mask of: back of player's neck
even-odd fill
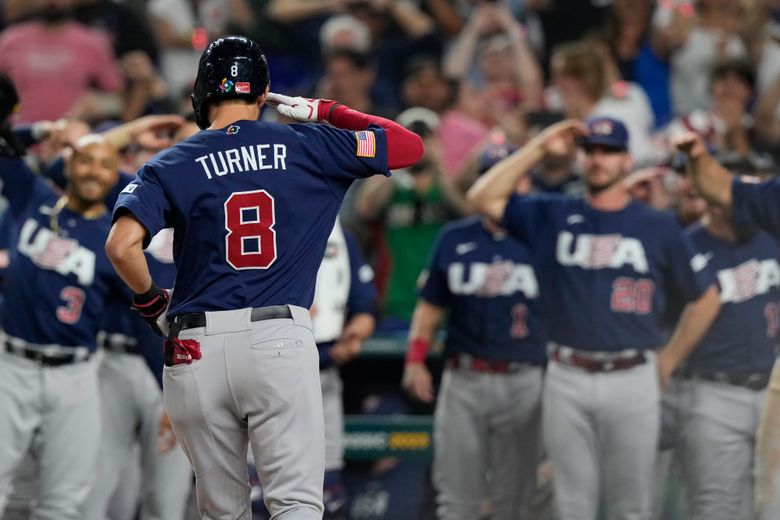
[[[240,120],[256,120],[259,116],[259,111],[257,105],[230,104],[232,105],[223,105],[215,108],[212,114],[210,129],[212,130],[224,128]]]

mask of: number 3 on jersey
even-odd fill
[[[268,269],[277,259],[274,198],[264,190],[255,191],[239,192],[231,194],[224,204],[226,237],[226,259],[228,264],[236,270],[253,269]]]

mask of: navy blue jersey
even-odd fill
[[[104,245],[112,222],[108,214],[95,219],[88,219],[64,207],[57,220],[61,230],[59,234],[51,230],[51,214],[58,197],[42,178],[32,173],[21,159],[0,156],[0,177],[2,181],[2,194],[9,200],[9,209],[14,228],[5,293],[7,301],[14,303],[5,307],[3,326],[7,334],[35,344],[58,344],[64,346],[95,348],[97,331],[105,309],[105,304],[112,292],[129,295],[119,279],[104,252]]]
[[[552,195],[524,196],[514,195],[508,200],[503,225],[531,248],[543,292],[544,315],[549,336],[556,343],[583,350],[610,351],[656,348],[665,340],[662,319],[670,289],[674,287],[674,295],[687,302],[699,298],[714,281],[714,277],[705,265],[694,265],[695,248],[671,214],[658,212],[633,200],[621,211],[607,212],[594,209],[585,200]]]
[[[730,243],[713,236],[703,226],[695,225],[687,231],[699,252],[701,261],[707,261],[712,271],[716,272],[721,291],[721,306],[719,314],[706,335],[690,356],[686,364],[693,369],[704,372],[726,371],[733,372],[771,371],[774,362],[780,305],[780,244],[768,234],[764,232],[757,233],[748,240],[740,243]]]
[[[545,363],[545,345],[539,297],[540,291],[528,247],[505,233],[493,234],[485,228],[479,217],[472,217],[451,222],[440,232],[433,250],[426,280],[419,295],[429,303],[450,310],[445,343],[445,357],[462,353],[497,361],[520,361],[538,364]]]
[[[104,317],[101,329],[109,334],[119,333],[135,340],[140,354],[144,357],[150,368],[160,383],[162,378],[163,356],[163,339],[156,334],[136,312],[130,310],[130,301],[127,297],[112,298]],[[151,276],[160,287],[167,288],[172,288],[175,280],[175,270],[172,253],[172,230],[164,229],[155,236],[146,250],[146,258]]]
[[[367,131],[352,132],[320,124],[294,125],[248,121],[240,121],[226,129],[202,131],[156,156],[139,170],[136,178],[120,194],[113,217],[130,212],[152,236],[165,227],[174,227],[174,253],[177,275],[169,318],[183,313],[288,304],[309,308],[312,302],[317,271],[344,194],[355,179],[379,173],[389,175],[384,129],[373,126]]]
[[[761,229],[770,233],[776,237],[780,237],[780,177],[763,183],[743,182],[739,178],[735,178],[732,185],[733,203],[732,216],[735,227],[742,231]]]

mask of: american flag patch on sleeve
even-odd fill
[[[357,143],[357,147],[356,156],[358,157],[375,158],[376,146],[375,134],[371,131],[361,131],[355,132]]]

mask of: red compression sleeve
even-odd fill
[[[365,130],[372,124],[384,127],[387,143],[388,168],[393,169],[409,167],[417,162],[422,158],[424,151],[423,143],[419,136],[393,121],[381,117],[363,113],[333,102],[324,103],[320,103],[320,118],[326,120],[338,128],[353,130]]]
[[[420,338],[411,339],[405,358],[405,363],[423,363],[427,357],[428,351],[430,347],[430,341]]]

